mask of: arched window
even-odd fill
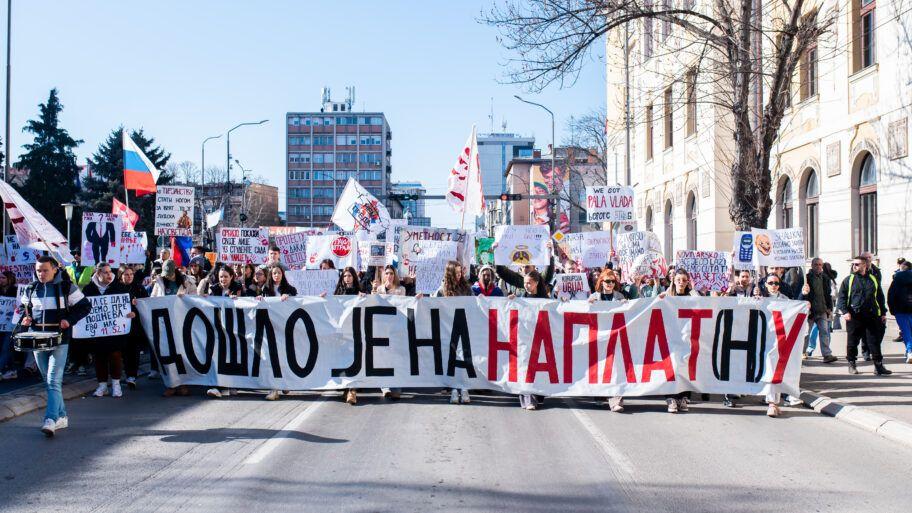
[[[858,252],[868,251],[877,254],[877,172],[876,165],[873,155],[868,152],[862,162],[859,175],[858,192],[859,225]]]
[[[673,244],[673,213],[671,200],[670,199],[665,202],[664,217],[664,249],[665,257],[667,262],[672,262],[674,257]]]
[[[645,221],[646,231],[654,231],[653,228],[654,228],[653,213],[652,206],[646,208]]]
[[[786,177],[782,182],[777,199],[778,220],[777,227],[781,229],[793,227],[793,204],[792,187],[791,180]]]
[[[698,214],[696,196],[692,191],[688,197],[686,210],[687,218],[687,249],[697,250],[697,215]]]
[[[803,190],[804,212],[804,228],[806,248],[806,255],[810,258],[818,256],[819,247],[818,242],[819,208],[819,200],[820,190],[819,179],[816,171],[811,168],[807,176]]]

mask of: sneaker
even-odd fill
[[[129,377],[125,380],[127,385],[131,390],[135,390],[137,386],[136,383],[136,378],[134,377]]]
[[[616,398],[612,397],[607,401],[611,412],[619,413],[624,411],[624,403],[622,397]]]
[[[538,409],[535,403],[534,400],[532,400],[524,406],[524,409],[530,411]]]
[[[450,397],[450,403],[453,404],[459,404],[460,399],[459,392],[457,389],[452,389]]]
[[[45,435],[47,437],[53,437],[55,433],[56,429],[56,421],[49,419],[45,419],[41,430]]]
[[[823,360],[824,363],[832,363],[838,361],[838,357],[834,355],[831,354],[824,357]]]
[[[123,396],[121,385],[119,381],[113,381],[112,384],[112,394],[111,392],[112,397],[117,398],[118,398]]]
[[[892,340],[895,342],[904,342],[904,340],[902,334],[899,335]]]
[[[18,379],[18,372],[15,370],[11,370],[2,374],[2,379],[5,380],[14,380]]]
[[[206,394],[208,397],[215,398],[221,398],[222,396],[222,392],[217,388],[211,388],[207,390]]]
[[[55,429],[57,430],[64,429],[68,427],[68,417],[59,417],[55,423]]]
[[[77,376],[86,376],[87,372],[85,367],[84,366],[80,366],[77,371]]]
[[[102,397],[108,394],[108,387],[107,383],[99,383],[92,395],[95,397]]]
[[[672,398],[668,398],[667,400],[666,398],[667,405],[667,409],[668,413],[678,413],[678,403],[676,399]]]
[[[857,369],[856,363],[853,361],[849,361],[848,366],[848,373],[851,374],[856,375],[860,373]]]
[[[678,402],[678,411],[683,412],[688,412],[689,410],[689,400],[685,397],[686,398],[681,398]]]
[[[798,397],[790,396],[788,401],[788,405],[792,407],[802,407],[804,406],[804,402],[799,398]]]
[[[912,364],[912,353],[908,353],[906,356],[905,361],[905,363],[910,364]],[[7,379],[9,378],[5,378],[3,379]],[[14,377],[13,379],[15,379]]]
[[[462,389],[460,392],[460,398],[462,403],[465,404],[469,404],[471,401],[469,391],[468,389]]]
[[[810,356],[811,355],[807,353],[803,353],[801,357],[802,360],[807,360]]]
[[[863,351],[863,357],[864,361],[872,361],[872,358],[869,352],[865,351],[864,353]]]
[[[779,406],[775,404],[769,404],[767,412],[767,416],[772,417],[774,418],[779,416],[781,412]]]
[[[265,396],[265,400],[270,401],[275,401],[279,399],[279,391],[277,390],[272,390]]]
[[[150,380],[156,380],[160,379],[160,373],[156,371],[152,370],[153,371],[150,371],[147,377]]]
[[[75,363],[71,362],[65,366],[64,375],[69,375],[73,373],[75,371],[76,367]]]
[[[346,394],[346,403],[347,403],[351,405],[355,405],[357,402],[357,397],[356,390],[354,389],[349,389]]]
[[[736,406],[734,400],[728,395],[724,395],[723,398],[722,404],[726,407],[733,408]]]

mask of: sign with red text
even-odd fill
[[[194,187],[159,185],[156,192],[155,215],[155,236],[192,236],[194,205]]]
[[[634,191],[632,187],[624,186],[586,186],[586,201],[585,205],[587,216],[587,222],[592,223],[604,222],[619,223],[630,223],[635,222],[634,213]]]
[[[679,250],[676,254],[675,263],[677,268],[686,270],[690,276],[693,288],[702,292],[712,291],[723,292],[728,290],[730,279],[730,253],[720,251],[707,251]]]
[[[146,232],[136,231],[124,231],[121,235],[121,242],[120,246],[122,263],[127,264],[142,264],[146,263],[148,244],[147,236]]]
[[[587,299],[591,293],[586,273],[565,273],[555,275],[552,287],[552,295],[558,299],[563,300],[580,300]]]
[[[303,269],[306,267],[307,257],[306,245],[309,235],[306,231],[297,232],[279,235],[275,236],[275,244],[280,250],[280,254],[281,262],[286,265],[289,269]]]
[[[238,228],[225,227],[217,229],[216,242],[217,261],[230,264],[241,263],[265,264],[268,259],[269,242],[268,237],[268,228],[264,227],[254,228]]]
[[[308,237],[306,247],[307,255],[305,269],[319,269],[322,261],[329,260],[333,263],[335,269],[342,269],[346,267],[353,267],[357,268],[358,262],[357,242],[352,232],[336,232],[322,235]]]
[[[607,231],[594,231],[590,232],[573,233],[566,236],[564,242],[569,251],[569,256],[582,267],[587,268],[597,268],[604,267],[610,259],[612,244],[612,233]]]

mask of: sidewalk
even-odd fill
[[[814,355],[804,362],[801,381],[802,399],[816,410],[853,424],[859,427],[912,446],[912,365],[904,363],[904,344],[892,340],[898,335],[895,325],[889,327],[881,345],[884,356],[884,364],[894,374],[882,377],[874,374],[873,362],[864,362],[859,356],[858,365],[859,375],[848,375],[846,359],[846,333],[842,330],[832,333],[831,347],[840,361],[824,365],[818,348]],[[818,395],[834,401],[819,400]]]

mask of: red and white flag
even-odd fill
[[[113,197],[113,203],[112,214],[120,214],[123,221],[123,231],[135,231],[135,226],[138,221],[138,214],[127,207],[128,206],[117,199]]]
[[[456,212],[477,216],[483,215],[485,206],[480,169],[476,132],[476,128],[473,126],[472,132],[449,174],[446,198],[451,208]]]
[[[0,193],[6,210],[21,247],[42,251],[47,251],[63,263],[69,263],[73,260],[67,240],[62,234],[27,202],[21,196],[8,182],[0,181]]]

